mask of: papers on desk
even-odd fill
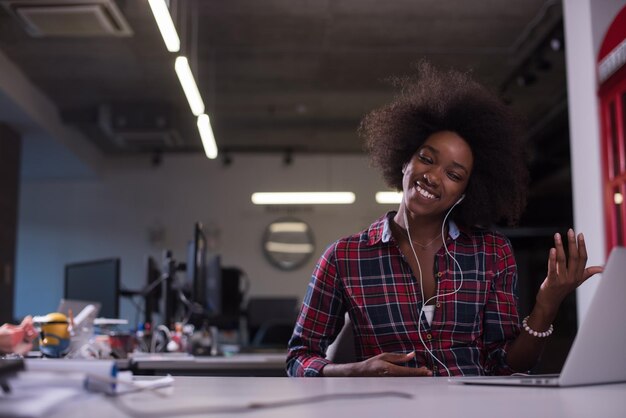
[[[22,384],[16,383],[11,394],[0,396],[0,417],[23,418],[38,417],[42,417],[50,410],[81,395],[85,395],[84,391],[74,388],[45,388],[43,391],[40,386],[29,387]]]
[[[174,378],[170,375],[163,377],[150,380],[133,380],[132,372],[123,372],[118,375],[118,383],[115,394],[117,395],[121,395],[147,390],[152,390],[172,386],[174,382]]]
[[[174,380],[170,375],[163,378],[138,382],[133,380],[132,373],[126,372],[118,373],[114,361],[96,360],[37,359],[26,359],[26,370],[10,381],[12,390],[10,394],[0,396],[0,417],[43,417],[50,411],[66,402],[80,397],[101,396],[101,392],[110,395],[116,395],[171,386]]]
[[[115,361],[111,360],[104,360],[50,359],[45,358],[43,359],[26,359],[25,363],[27,371],[36,372],[42,372],[56,375],[61,385],[65,385],[71,382],[78,383],[79,388],[84,388],[90,391],[97,392],[114,393],[116,388],[114,379],[117,377],[117,367]]]
[[[82,387],[84,375],[73,373],[61,377],[58,373],[48,372],[23,372],[10,381],[11,393],[0,396],[0,417],[41,417],[54,408],[80,396],[90,396]]]

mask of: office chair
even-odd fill
[[[247,304],[246,314],[248,326],[248,332],[252,347],[265,348],[286,348],[294,327],[297,316],[298,308],[298,298],[294,297],[258,297],[254,298],[250,298]]]
[[[294,328],[294,323],[289,323],[282,321],[268,321],[263,323],[255,334],[251,344],[252,347],[259,348],[277,348],[286,349]]]

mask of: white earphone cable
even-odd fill
[[[439,285],[437,285],[437,291],[435,295],[424,301],[419,312],[418,321],[418,335],[424,347],[431,357],[443,367],[449,376],[451,376],[450,371],[443,362],[438,359],[427,345],[421,333],[421,320],[425,306],[433,300],[439,297],[454,295],[456,293],[461,289],[463,282],[463,272],[460,265],[454,256],[450,252],[447,247],[444,234],[447,219],[454,207],[460,203],[462,199],[459,199],[448,211],[445,216],[441,228],[441,236],[446,253],[454,262],[458,268],[460,275],[460,282],[453,292],[446,293],[439,295],[438,292]],[[420,292],[424,299],[423,279],[423,275],[420,263],[415,250],[410,233],[410,229],[405,209],[403,214],[409,240],[409,243],[417,264],[419,275]]]

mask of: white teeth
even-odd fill
[[[435,199],[436,197],[436,196],[430,193],[419,186],[420,185],[416,183],[416,188],[419,193],[423,196],[429,199]]]

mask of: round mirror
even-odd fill
[[[270,262],[280,269],[285,270],[293,270],[304,264],[310,257],[314,250],[314,244],[313,235],[310,227],[304,222],[295,218],[283,218],[273,222],[266,228],[263,239],[263,251]]]

